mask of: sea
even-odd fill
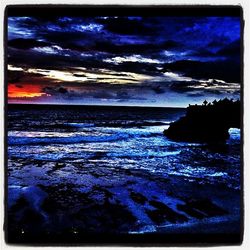
[[[67,230],[73,234],[78,234],[82,231],[100,232],[147,233],[167,230],[170,225],[186,225],[191,223],[194,231],[197,223],[216,223],[228,221],[237,221],[235,229],[237,232],[240,217],[241,163],[241,129],[229,128],[230,137],[224,145],[208,145],[200,143],[176,142],[164,136],[163,131],[169,127],[170,123],[185,115],[186,110],[181,108],[94,106],[40,105],[27,105],[9,104],[7,112],[7,170],[9,230],[12,235],[34,235],[44,233],[57,234],[61,230]],[[204,217],[197,216],[180,206],[189,206],[194,198],[198,200],[208,200],[211,204],[224,210],[225,214],[221,213],[215,214],[199,210]],[[163,214],[167,206],[173,213]]]

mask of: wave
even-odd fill
[[[95,120],[91,121],[87,121],[79,122],[81,121],[73,122],[56,122],[48,123],[34,122],[20,123],[22,124],[15,123],[15,125],[9,126],[10,130],[14,129],[20,131],[27,129],[27,125],[31,131],[75,131],[82,130],[90,128],[98,127],[105,128],[135,128],[154,127],[159,126],[168,125],[172,122],[152,121],[143,121],[121,120],[114,120],[110,121],[106,120],[99,121],[101,120]]]
[[[169,122],[151,121],[128,121],[124,120],[126,121],[110,121],[98,124],[97,126],[118,127],[126,128],[139,127],[157,126],[169,125],[171,123]]]
[[[66,123],[65,126],[66,127],[80,128],[84,128],[95,127],[95,124],[91,123]]]
[[[172,151],[162,151],[164,152],[154,151],[156,152],[150,151],[152,152],[142,151],[137,153],[131,152],[126,153],[120,152],[122,153],[116,152],[107,153],[108,158],[109,157],[122,158],[132,158],[130,159],[137,158],[150,158],[154,157],[161,158],[168,156],[175,155],[177,155],[181,153],[181,150],[176,150]]]
[[[89,142],[105,142],[121,140],[128,139],[131,135],[124,133],[121,133],[112,135],[104,136],[83,136],[63,137],[21,137],[9,136],[8,139],[8,143],[10,146],[13,145],[31,145],[35,144],[37,145],[58,144],[71,144]]]
[[[141,121],[121,120],[114,120],[110,121],[106,120],[102,121],[95,120],[97,121],[93,121],[93,123],[81,122],[73,122],[60,124],[56,124],[48,125],[50,127],[62,129],[79,128],[98,127],[123,128],[144,127],[153,126],[157,126],[170,125],[171,122],[153,121]]]
[[[16,130],[8,132],[8,145],[38,145],[61,144],[71,144],[89,142],[107,142],[112,141],[125,140],[131,138],[154,137],[163,136],[162,131],[166,126],[154,126],[147,129],[141,128],[126,128],[122,129],[118,128],[106,127],[96,128],[98,127],[87,129],[87,130],[75,132],[71,131],[66,132],[54,131],[50,131],[46,132],[42,131],[20,131]],[[73,123],[70,125],[79,127],[82,125],[86,126],[86,124]]]

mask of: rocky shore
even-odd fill
[[[201,142],[216,143],[220,142],[224,143],[229,137],[229,128],[240,128],[241,123],[240,112],[240,101],[228,100],[226,97],[225,99],[217,101],[216,100],[212,103],[208,103],[207,101],[204,101],[203,105],[190,105],[187,109],[186,115],[178,120],[170,124],[170,127],[163,132],[168,138],[176,141],[197,142]]]
[[[222,240],[229,241],[223,238],[225,232],[224,224],[230,222],[232,227],[226,230],[231,236],[233,240],[239,241],[239,191],[222,186],[199,183],[184,177],[172,176],[164,177],[141,170],[94,168],[87,168],[81,164],[57,163],[50,162],[17,160],[10,161],[10,165],[14,164],[16,171],[31,171],[34,178],[23,178],[21,183],[17,177],[12,176],[10,183],[14,181],[15,185],[9,185],[8,231],[7,238],[8,243],[39,243],[43,244],[50,243],[80,243],[87,242],[92,238],[86,239],[86,235],[100,235],[102,243],[108,239],[112,241],[113,236],[109,238],[103,238],[105,234],[132,237],[136,235],[155,235],[155,239],[159,239],[159,233],[172,234],[181,230],[181,235],[176,236],[176,243],[187,234],[193,233],[200,234],[199,223],[203,226],[201,239],[210,243],[210,236],[206,237],[206,233],[215,234],[221,234]],[[66,177],[72,173],[80,180]],[[192,242],[191,238],[187,237],[184,242]],[[171,235],[169,242],[175,242]],[[208,229],[203,229],[206,224]],[[192,239],[196,242],[200,239]],[[214,224],[218,225],[209,227]]]

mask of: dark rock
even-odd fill
[[[139,193],[133,192],[133,190],[130,194],[130,197],[134,202],[144,205],[147,200],[147,198],[141,194]]]
[[[148,216],[149,216],[151,220],[158,224],[162,224],[164,221],[168,221],[172,223],[183,222],[187,221],[188,220],[186,216],[177,213],[166,205],[164,203],[156,201],[150,201],[149,204],[157,209],[153,210],[151,210],[147,209],[146,212]]]
[[[75,214],[75,218],[81,223],[81,227],[86,228],[90,232],[106,232],[104,233],[111,232],[125,232],[133,227],[132,226],[136,223],[136,219],[130,211],[126,207],[119,204],[113,204],[108,201],[101,205],[95,204],[92,206],[83,208],[79,210],[77,214]]]
[[[24,212],[20,222],[24,225],[28,225],[41,224],[44,220],[43,216],[37,211],[33,210],[34,209],[27,208]]]
[[[164,135],[173,140],[179,141],[196,142],[201,142],[216,143],[220,142],[224,143],[229,137],[228,129],[233,127],[236,128],[240,128],[241,124],[240,111],[240,101],[231,101],[226,98],[217,102],[213,102],[214,105],[205,103],[205,101],[203,105],[190,105],[187,109],[186,116],[182,117],[178,120],[170,124],[170,127],[164,131]]]
[[[50,213],[56,213],[60,208],[59,203],[56,202],[56,200],[51,198],[52,197],[47,197],[44,201],[42,205],[41,206],[41,210],[42,208],[45,212]]]
[[[208,199],[202,199],[194,200],[194,199],[192,200],[187,202],[187,205],[190,207],[194,208],[194,209],[199,211],[206,215],[208,217],[223,215],[227,214],[227,211],[213,203]]]
[[[194,217],[198,219],[201,219],[207,216],[203,215],[205,214],[201,212],[196,210],[188,204],[183,205],[179,204],[177,205],[177,209],[184,212],[192,217]]]
[[[16,212],[24,208],[28,207],[29,203],[28,202],[25,198],[21,196],[16,202],[10,209],[11,211]]]

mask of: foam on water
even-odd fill
[[[31,131],[27,130],[27,126],[21,126],[22,129],[14,129],[8,131],[8,153],[10,157],[18,157],[24,159],[29,159],[72,162],[81,162],[87,165],[93,164],[97,167],[99,166],[138,169],[150,171],[153,173],[157,173],[181,176],[188,178],[204,178],[219,182],[225,179],[238,178],[236,163],[239,162],[239,154],[233,150],[227,154],[207,151],[204,144],[195,143],[175,142],[168,139],[163,135],[163,131],[169,127],[169,123],[172,119],[143,119],[143,115],[139,119],[130,115],[127,121],[124,116],[122,120],[106,120],[76,121],[76,119],[71,121],[53,120],[53,123],[49,123],[49,117],[40,117],[44,124],[60,124],[76,129],[74,130],[61,130],[61,127],[49,127],[45,128],[41,126]],[[239,145],[240,141],[240,129],[229,129],[230,137],[227,145]],[[28,117],[26,117],[35,127],[40,121],[39,119],[33,120]],[[206,161],[199,159],[193,159],[206,154]],[[222,163],[215,165],[211,161],[217,161]],[[95,115],[100,119],[100,113]],[[20,122],[26,122],[24,117]],[[94,112],[91,116],[95,116]]]
[[[231,128],[229,129],[230,139],[236,140],[240,140],[240,129],[236,128]]]
[[[87,142],[103,142],[110,141],[123,140],[128,138],[130,136],[127,134],[121,133],[117,135],[101,136],[87,136],[57,137],[33,137],[29,138],[25,137],[17,137],[9,136],[8,139],[8,144],[11,145],[23,145],[42,144],[42,145],[49,144],[71,144]]]

